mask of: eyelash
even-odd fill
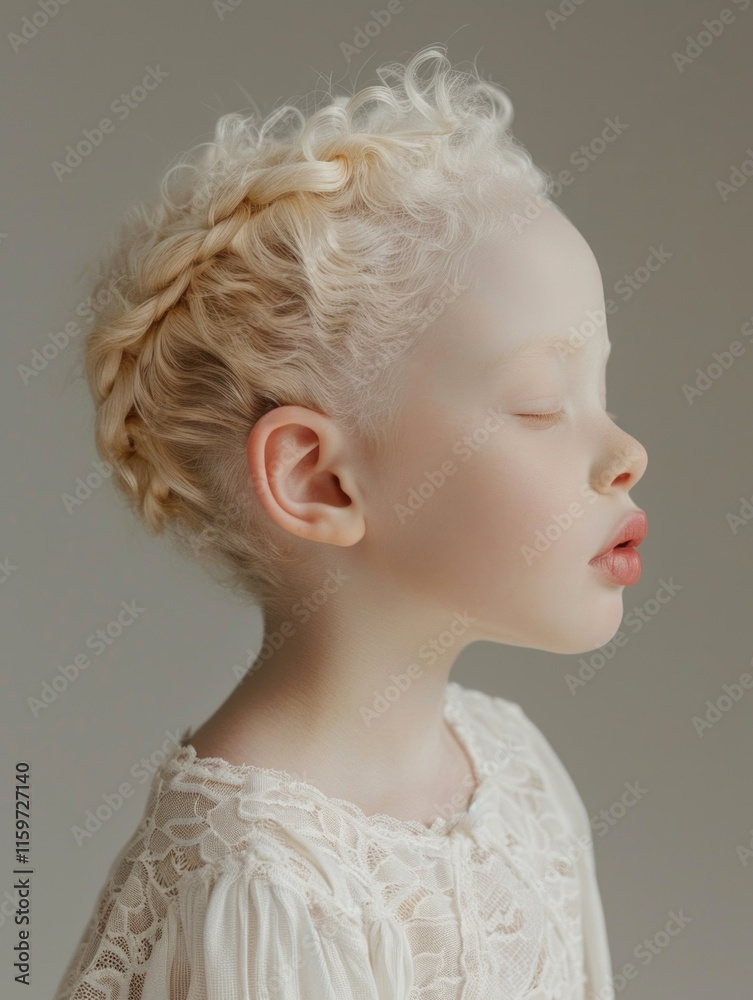
[[[561,422],[564,416],[564,411],[560,410],[555,413],[543,414],[520,414],[518,415],[539,422],[543,422],[550,421],[554,423],[558,423]],[[607,416],[615,422],[617,419],[617,414],[607,411]]]
[[[520,416],[533,421],[536,423],[559,423],[564,415],[564,411],[559,411],[555,413],[541,414],[518,414]]]

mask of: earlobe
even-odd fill
[[[348,440],[332,418],[304,406],[281,406],[261,416],[251,430],[247,443],[247,461],[251,482],[261,505],[275,524],[296,536],[337,545],[351,545],[360,540],[366,530],[362,499],[351,464],[351,454]]]

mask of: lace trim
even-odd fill
[[[220,757],[199,757],[193,745],[183,743],[189,738],[188,731],[162,765],[163,769],[171,766],[178,771],[191,769],[220,780],[244,779],[244,784],[249,784],[249,778],[261,779],[265,790],[272,788],[285,790],[296,796],[305,795],[310,801],[320,802],[344,812],[361,825],[378,829],[397,838],[406,835],[431,839],[444,839],[451,829],[468,820],[477,807],[481,807],[489,785],[485,772],[485,758],[476,740],[460,695],[460,687],[457,682],[450,681],[447,686],[444,705],[444,717],[471,762],[475,783],[474,793],[466,809],[454,812],[450,817],[437,816],[429,826],[417,820],[405,820],[383,813],[367,814],[356,804],[348,800],[327,795],[311,783],[296,778],[288,771],[249,764],[233,764]]]

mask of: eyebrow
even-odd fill
[[[495,371],[506,366],[519,358],[528,358],[535,360],[557,353],[558,349],[568,352],[576,352],[579,346],[572,344],[572,337],[555,336],[542,340],[533,335],[514,348],[499,355],[486,366],[487,370]],[[606,361],[611,353],[612,345],[611,340],[603,354],[603,360]],[[565,353],[565,358],[570,357],[571,353]]]

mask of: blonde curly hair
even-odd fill
[[[450,66],[442,45],[417,52],[406,64],[388,63],[376,70],[381,82],[347,97],[335,96],[308,117],[288,103],[262,120],[236,112],[219,117],[213,142],[191,147],[162,178],[158,203],[139,203],[125,212],[117,235],[101,256],[92,298],[106,302],[83,343],[85,375],[96,406],[96,444],[100,457],[112,466],[114,483],[149,530],[166,534],[210,569],[221,569],[222,583],[267,609],[285,604],[285,562],[301,554],[294,539],[272,522],[258,501],[247,466],[246,443],[253,424],[272,407],[296,403],[330,415],[368,444],[374,456],[388,458],[399,414],[401,357],[415,344],[448,292],[462,290],[468,253],[484,234],[513,237],[512,211],[525,197],[548,201],[553,182],[509,131],[513,115],[510,99],[498,86]],[[419,71],[428,63],[434,69],[423,82]]]

